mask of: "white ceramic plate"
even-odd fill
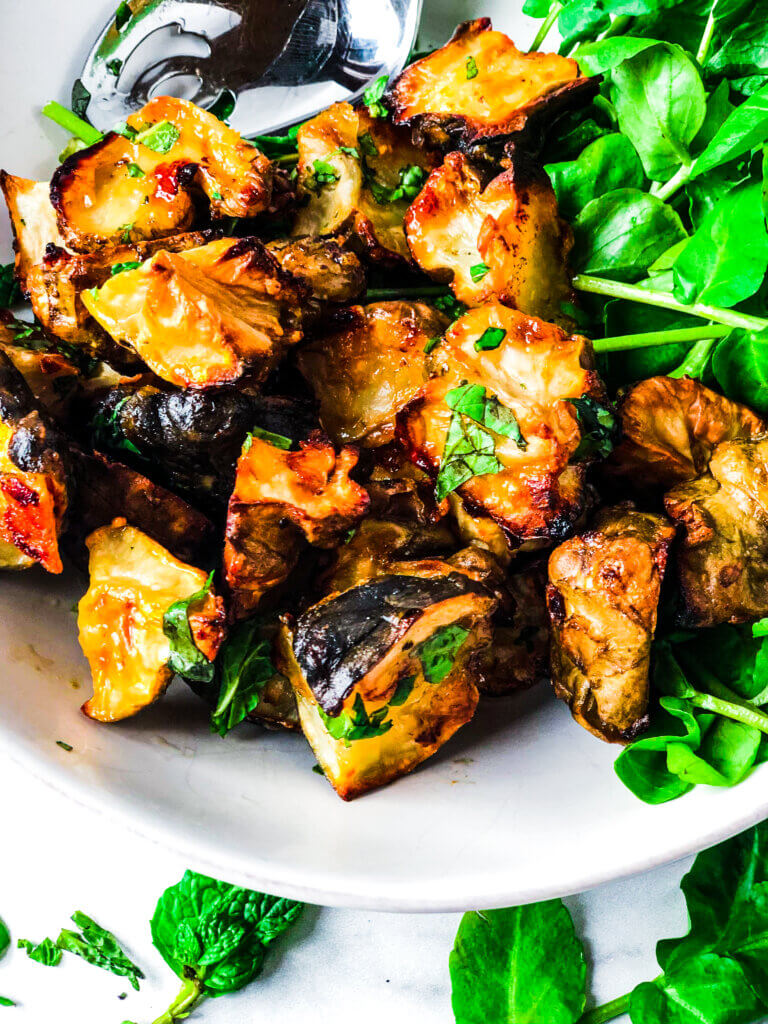
[[[67,797],[85,803],[185,855],[191,865],[234,881],[323,904],[377,909],[441,911],[507,905],[573,892],[662,863],[714,843],[768,816],[765,766],[734,790],[699,789],[679,801],[656,808],[644,806],[621,785],[611,769],[617,750],[599,742],[571,722],[569,712],[544,689],[484,705],[475,720],[415,774],[349,805],[339,800],[322,777],[310,771],[315,759],[302,738],[243,726],[224,740],[208,733],[205,708],[179,683],[164,700],[135,719],[112,727],[92,723],[78,711],[89,692],[88,671],[76,642],[75,604],[83,590],[82,580],[56,580],[34,571],[0,579],[0,741],[5,749]],[[64,138],[38,115],[39,106],[50,97],[67,102],[69,88],[93,35],[115,7],[114,0],[0,2],[0,165],[17,174],[48,177]],[[425,0],[425,38],[440,40],[472,12],[494,14],[496,23],[526,41],[531,29],[500,0],[481,9],[462,0]],[[4,213],[0,228],[0,262],[8,258],[10,244]],[[55,745],[59,738],[75,747],[70,754]]]

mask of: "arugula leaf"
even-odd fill
[[[424,676],[428,683],[435,684],[441,683],[452,670],[458,652],[471,632],[463,627],[455,624],[442,627],[415,648],[414,653],[421,663]]]
[[[111,276],[114,276],[125,271],[135,270],[142,266],[141,261],[125,261],[125,262],[114,264],[111,268]]]
[[[218,684],[218,701],[211,717],[211,730],[223,737],[257,708],[264,686],[278,674],[271,658],[271,643],[263,634],[263,621],[257,618],[242,622],[233,628],[218,654],[216,662],[216,680]]]
[[[179,882],[167,889],[159,899],[151,921],[152,941],[165,961],[183,981],[182,990],[164,1019],[173,1020],[187,1014],[203,995],[218,996],[240,990],[259,974],[268,948],[300,915],[304,904],[235,886],[188,870]]]
[[[519,425],[514,413],[501,404],[495,396],[487,396],[484,386],[464,383],[460,387],[450,390],[446,396],[446,401],[450,408],[484,426],[515,441],[520,449],[524,449],[528,446],[521,433]]]
[[[618,424],[613,411],[593,398],[586,396],[565,399],[575,407],[577,420],[581,429],[581,440],[571,460],[575,462],[594,456],[601,458],[607,457],[613,449],[618,433]]]
[[[371,117],[376,118],[386,118],[389,112],[385,105],[380,101],[386,89],[388,79],[388,75],[382,75],[373,82],[363,93],[363,102],[366,106]]]
[[[478,75],[478,68],[475,59],[472,55],[468,55],[465,62],[466,73],[466,77],[469,81]]]
[[[642,189],[646,178],[640,159],[630,140],[619,132],[602,136],[589,144],[575,160],[546,165],[545,169],[552,183],[561,216],[571,221],[593,199],[620,188]]]
[[[25,949],[29,958],[45,966],[57,966],[61,960],[62,952],[51,938],[47,937],[37,944],[30,940],[23,939],[19,939],[16,947]]]
[[[498,328],[488,327],[474,343],[474,347],[476,351],[487,351],[497,349],[506,336],[506,329]]]
[[[58,948],[75,954],[93,965],[119,976],[126,977],[135,990],[139,990],[139,980],[145,977],[141,969],[128,958],[112,933],[108,931],[82,912],[77,911],[71,915],[74,923],[81,929],[80,933],[67,929],[62,929],[56,943]]]
[[[586,967],[582,948],[569,913],[561,900],[551,900],[522,907],[467,913],[462,918],[449,961],[452,990],[452,1004],[456,1024],[488,1024],[505,1021],[518,1024],[575,1024],[585,1007]]]
[[[136,142],[141,144],[153,151],[162,154],[169,152],[177,142],[181,134],[179,129],[170,121],[162,121],[150,126],[137,134],[135,138]]]
[[[385,734],[392,728],[393,722],[387,719],[389,705],[384,705],[369,715],[361,695],[357,693],[351,711],[342,711],[336,716],[330,716],[318,705],[317,710],[330,736],[337,740],[342,740],[347,748],[355,741],[365,739],[375,738]]]
[[[189,611],[192,606],[205,601],[210,591],[214,573],[211,572],[203,588],[188,598],[174,602],[166,611],[163,618],[163,631],[170,643],[170,651],[168,665],[173,672],[197,682],[209,683],[214,679],[214,664],[198,649],[193,636],[189,620]]]
[[[17,282],[15,278],[15,266],[12,262],[4,265],[0,265],[0,309],[8,308],[21,300],[21,293]]]

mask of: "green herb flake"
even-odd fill
[[[359,740],[375,738],[383,735],[391,729],[393,723],[387,719],[388,705],[383,706],[369,715],[361,695],[357,693],[351,711],[342,711],[338,716],[330,716],[318,705],[318,713],[330,736],[334,739],[343,741],[346,747],[350,747],[351,743]]]
[[[465,383],[447,393],[446,400],[449,407],[497,433],[510,438],[516,442],[518,447],[523,450],[527,448],[527,443],[523,437],[514,413],[501,404],[495,396],[487,396],[484,386]]]
[[[590,397],[585,397],[565,399],[575,407],[582,436],[576,451],[572,457],[572,461],[577,462],[590,457],[606,458],[614,448],[618,430],[618,425],[613,411],[607,406]]]
[[[0,917],[0,959],[4,956],[8,949],[11,941],[10,932],[4,921]]]
[[[466,68],[466,77],[468,81],[478,76],[478,68],[475,59],[472,55],[467,56],[465,64]]]
[[[129,177],[134,178],[140,178],[145,176],[145,173],[139,165],[134,162],[129,162],[126,169]]]
[[[497,473],[504,468],[496,457],[494,440],[490,433],[471,421],[467,422],[458,412],[454,412],[450,422],[435,486],[435,497],[439,503],[464,483],[475,476]]]
[[[488,351],[497,349],[506,336],[506,329],[489,327],[483,333],[474,343],[474,347],[476,351]]]
[[[116,30],[119,34],[132,18],[132,11],[126,0],[122,0],[116,11],[114,21]]]
[[[312,765],[312,771],[316,774],[321,775],[319,776],[325,777],[325,772],[319,764]]]
[[[62,740],[57,740],[55,744],[67,752],[71,752],[74,749],[72,745]]]
[[[141,969],[127,957],[114,935],[81,911],[77,911],[70,916],[79,929],[79,933],[69,929],[62,930],[57,941],[58,949],[73,953],[91,964],[118,976],[126,977],[135,990],[139,990],[139,981],[145,977]]]
[[[470,267],[470,275],[471,279],[474,283],[478,283],[480,281],[488,274],[490,268],[485,262],[479,262]]]
[[[16,1006],[16,1003],[8,997],[0,996],[0,1006],[9,1007]]]
[[[223,737],[233,728],[244,720],[257,708],[263,691],[268,682],[279,675],[272,661],[272,646],[264,631],[263,620],[256,618],[239,624],[232,629],[216,659],[216,681],[218,685],[218,700],[211,717],[211,730]]]
[[[409,676],[399,680],[394,693],[388,703],[390,707],[397,707],[401,706],[406,702],[412,691],[416,680],[416,676]]]
[[[312,166],[312,172],[306,181],[306,187],[312,191],[318,193],[325,187],[334,183],[339,180],[340,176],[339,172],[328,161],[320,159],[315,159]]]
[[[434,306],[449,317],[453,321],[457,320],[467,312],[467,306],[451,295],[437,296],[433,301]]]
[[[212,191],[211,194],[211,198],[217,201],[221,201],[222,199],[222,194],[218,191]]]
[[[340,155],[348,155],[358,160],[360,159],[360,151],[355,147],[341,146],[329,154],[329,156]]]
[[[115,77],[119,77],[124,62],[116,57],[105,64],[109,73]]]
[[[99,450],[108,450],[127,451],[141,459],[145,459],[140,450],[123,432],[120,420],[120,410],[129,400],[130,396],[126,395],[107,413],[99,411],[94,415],[91,425],[93,445]]]
[[[134,227],[134,223],[127,223],[119,228],[121,242],[127,245],[130,241],[130,237]],[[94,293],[97,289],[93,289]]]
[[[165,154],[171,150],[180,137],[180,131],[171,121],[162,121],[150,126],[137,134],[134,140],[149,149],[160,154]]]
[[[204,683],[212,682],[214,675],[214,664],[198,649],[193,636],[189,620],[189,610],[194,605],[204,603],[209,594],[215,573],[211,572],[203,588],[189,597],[175,602],[166,611],[163,618],[163,631],[170,643],[168,666],[174,672],[185,678]]]
[[[439,344],[443,340],[442,336],[438,335],[429,339],[425,344],[423,350],[427,354],[431,353]]]
[[[388,76],[382,75],[373,82],[363,93],[363,101],[366,106],[371,117],[376,118],[386,118],[389,112],[387,107],[380,101],[386,89],[388,80]]]
[[[208,112],[212,114],[223,123],[228,124],[228,120],[235,108],[237,99],[234,93],[228,89],[223,89],[212,105],[208,108]]]
[[[113,277],[121,273],[141,268],[142,264],[140,261],[127,261],[115,264],[111,268],[111,276]]]
[[[373,158],[378,157],[378,149],[369,131],[365,133],[357,138],[361,152],[364,157]]]
[[[255,426],[246,439],[247,449],[244,444],[243,453],[250,450],[254,437],[283,450],[290,450],[293,443],[292,439],[283,435]]]
[[[414,652],[421,662],[423,673],[428,683],[433,684],[441,683],[449,674],[452,669],[459,650],[469,635],[470,630],[458,625],[449,625],[439,629],[430,637],[415,648]]]
[[[134,142],[138,135],[137,130],[127,124],[127,122],[119,122],[112,128],[112,132],[125,138],[129,141]]]
[[[23,939],[19,939],[16,947],[25,949],[29,958],[45,966],[57,966],[61,960],[62,952],[51,938],[47,937],[37,944],[30,940]]]
[[[8,308],[21,300],[21,293],[15,277],[15,267],[14,263],[9,263],[4,265],[0,265],[0,309]]]
[[[387,205],[400,200],[412,201],[420,192],[427,177],[427,172],[418,165],[407,165],[398,170],[398,185],[390,187],[383,184],[366,168],[365,181],[375,200],[380,205]]]

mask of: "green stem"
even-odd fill
[[[450,291],[446,286],[438,285],[427,285],[427,286],[383,288],[368,289],[364,297],[365,302],[414,298],[415,299],[437,296],[449,295]]]
[[[609,352],[627,350],[688,342],[694,342],[704,339],[718,339],[728,334],[732,328],[724,326],[709,325],[700,327],[675,329],[669,330],[609,337],[593,341],[593,349],[598,352]]]
[[[297,163],[299,157],[298,152],[281,155],[273,159],[273,163],[280,165],[289,165]]]
[[[626,994],[589,1011],[584,1014],[576,1024],[604,1024],[628,1012],[631,993]]]
[[[632,21],[634,16],[626,15],[622,15],[615,18],[611,25],[602,38],[604,39],[612,37],[622,34]]]
[[[706,59],[709,50],[713,35],[715,26],[714,9],[714,3],[713,7],[710,11],[703,35],[697,51],[696,58],[697,62],[702,65]]]
[[[717,338],[708,338],[697,341],[689,351],[681,364],[673,370],[669,372],[668,377],[679,378],[686,376],[697,379],[702,377],[709,362],[711,352],[716,342]]]
[[[55,101],[51,101],[42,108],[43,115],[54,121],[72,135],[77,137],[90,146],[102,139],[102,134],[86,121],[80,118],[61,104]]]
[[[554,0],[544,21],[540,27],[530,47],[529,52],[536,51],[541,46],[563,8],[563,4],[558,0]]]
[[[162,1015],[155,1020],[152,1024],[173,1024],[184,1019],[203,996],[202,988],[197,978],[188,978],[183,981],[182,986],[175,1000]]]
[[[632,301],[689,314],[730,326],[755,331],[768,330],[768,320],[701,303],[684,304],[675,299],[671,293],[642,288],[635,285],[589,275],[579,274],[573,278],[573,286],[579,291]]]
[[[658,198],[663,201],[667,200],[681,187],[689,180],[692,164],[692,162],[684,162],[675,174],[666,182],[651,189],[652,193]]]
[[[758,710],[748,703],[735,696],[728,699],[705,693],[696,693],[689,698],[690,703],[694,706],[755,728],[768,735],[768,714]],[[723,685],[718,683],[717,689]]]

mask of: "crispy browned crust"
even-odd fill
[[[557,204],[549,178],[540,166],[516,152],[509,168],[485,185],[481,172],[460,152],[449,153],[442,165],[431,173],[424,187],[409,209],[405,219],[406,235],[413,257],[421,268],[439,280],[450,279],[453,292],[459,300],[472,307],[493,298],[533,316],[568,325],[572,324],[562,308],[574,301],[567,258],[574,242],[570,228],[558,215]],[[471,269],[482,261],[489,269],[479,280],[473,280]]]
[[[768,614],[768,439],[761,437],[723,442],[716,447],[709,463],[709,471],[698,478],[680,483],[664,497],[666,513],[683,529],[676,551],[675,567],[681,602],[678,618],[682,625],[708,627],[720,624],[746,622]]]
[[[285,581],[296,564],[305,541],[320,548],[333,548],[368,511],[369,501],[366,491],[348,476],[357,462],[357,450],[351,447],[342,448],[338,455],[331,444],[320,434],[302,443],[299,451],[286,451],[256,437],[246,445],[238,463],[235,487],[228,508],[224,562],[226,578],[232,597],[231,610],[234,617],[245,617],[257,607],[266,593]]]
[[[267,242],[267,249],[278,261],[283,270],[304,283],[315,298],[321,302],[340,304],[353,302],[365,289],[365,272],[357,256],[333,239],[307,237]]]
[[[612,477],[620,480],[634,490],[667,489],[687,480],[693,480],[705,471],[716,446],[723,441],[760,436],[768,430],[768,423],[745,406],[730,400],[688,377],[674,378],[659,376],[642,381],[628,388],[618,403],[622,440],[605,464],[604,469]]]
[[[453,148],[467,149],[488,141],[513,138],[533,142],[542,129],[567,109],[586,103],[596,94],[600,77],[580,77],[576,61],[553,54],[521,53],[507,35],[493,30],[489,18],[463,22],[444,46],[407,67],[391,86],[383,100],[397,124],[409,125],[417,144],[430,144],[446,150]],[[474,78],[467,78],[467,59],[470,55],[475,61],[478,73]]]
[[[551,654],[551,676],[556,695],[568,703],[576,721],[598,737],[611,742],[625,742],[635,738],[647,726],[650,652],[657,619],[657,608],[668,552],[676,530],[663,516],[634,510],[629,504],[601,511],[588,532],[565,542],[551,553],[548,569],[547,603],[552,633]]]

